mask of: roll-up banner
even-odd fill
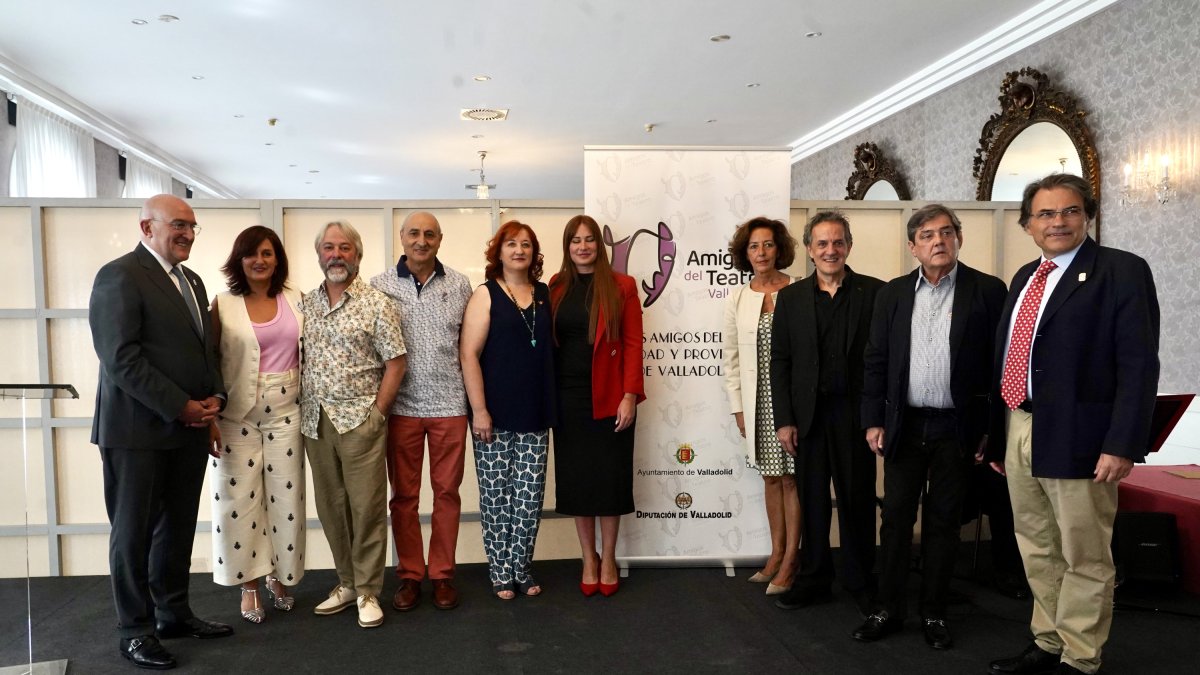
[[[643,366],[648,400],[638,407],[634,468],[635,512],[623,518],[618,555],[634,564],[729,564],[741,558],[763,557],[771,551],[763,499],[764,485],[758,472],[747,468],[744,445],[727,403],[722,357],[723,310],[732,289],[748,282],[750,275],[735,270],[727,246],[736,226],[757,215],[788,221],[790,197],[790,160],[787,148],[634,147],[586,146],[585,151],[585,212],[600,223],[613,267],[634,277],[644,306]]]

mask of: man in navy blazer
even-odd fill
[[[1159,309],[1152,274],[1145,260],[1130,253],[1097,245],[1086,233],[1098,210],[1086,181],[1073,175],[1053,174],[1026,187],[1019,221],[1044,253],[1014,275],[997,332],[991,426],[987,452],[993,467],[1007,475],[1018,543],[1035,604],[1031,624],[1033,642],[1021,655],[992,662],[991,673],[1096,673],[1111,625],[1115,571],[1110,547],[1117,502],[1117,484],[1147,452],[1158,380]]]
[[[220,443],[213,421],[224,403],[224,391],[202,280],[180,264],[188,258],[198,228],[193,211],[181,198],[161,194],[145,202],[140,215],[141,241],[135,250],[103,266],[96,275],[89,305],[89,321],[100,368],[91,441],[101,448],[106,507],[111,525],[109,563],[120,637],[120,654],[140,668],[171,669],[176,661],[156,639],[189,635],[203,639],[232,634],[228,625],[203,621],[192,614],[188,598],[190,562],[206,459]]]
[[[861,420],[869,448],[884,459],[884,495],[880,535],[882,560],[877,608],[852,635],[855,639],[872,642],[900,629],[906,614],[906,588],[914,524],[919,502],[922,507],[921,543],[923,568],[920,597],[920,611],[926,643],[938,650],[952,647],[952,638],[946,623],[949,586],[958,549],[961,511],[975,459],[987,430],[989,392],[992,385],[993,342],[1006,291],[1002,281],[958,262],[963,227],[954,212],[941,204],[930,204],[912,213],[907,225],[910,253],[921,263],[915,271],[890,281],[877,295],[866,351]],[[922,490],[928,480],[928,492],[922,500]]]

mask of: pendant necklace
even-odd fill
[[[531,286],[531,304],[532,322],[528,319],[526,319],[525,315],[508,284],[506,282],[504,286],[517,311],[530,333],[530,342],[531,346],[536,347],[537,342],[535,337],[536,325],[536,304],[535,295]]]

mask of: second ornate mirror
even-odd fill
[[[907,200],[911,199],[905,179],[874,143],[867,142],[857,146],[854,151],[854,161],[855,171],[849,176],[846,200]]]

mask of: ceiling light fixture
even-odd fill
[[[754,82],[746,84],[747,89],[748,88],[756,88],[761,86],[760,83]]]
[[[494,189],[496,185],[487,183],[484,171],[484,160],[487,154],[487,150],[480,150],[478,153],[480,159],[479,176],[479,183],[475,184],[466,184],[466,188],[475,191],[477,199],[489,199],[489,189]]]
[[[148,23],[146,20],[142,19],[134,19],[130,21],[134,25],[143,26],[141,25],[145,25]]]
[[[232,116],[236,119],[241,119],[245,117],[244,114],[235,114]]]
[[[715,119],[708,119],[704,121],[706,122],[704,123],[709,124],[715,123],[719,120]]]
[[[731,39],[731,36],[727,34],[718,34],[709,37],[710,41],[717,43],[727,41]]]
[[[814,38],[818,38],[822,36],[822,33],[818,31],[811,31],[806,33],[805,33],[804,37],[810,39]]]
[[[307,172],[311,174],[315,174],[319,173],[319,170],[315,170],[310,170]]]
[[[491,76],[483,74],[473,76],[473,80],[477,82],[486,82],[492,80]]]
[[[205,76],[201,75],[194,75],[190,77],[194,80],[199,81],[205,79]]]
[[[460,109],[460,119],[474,121],[506,121],[509,111],[508,109],[473,108],[474,109]]]
[[[160,22],[169,23],[180,21],[178,16],[168,14],[164,14],[157,17]]]
[[[476,139],[480,139],[484,138],[484,134],[473,134],[470,138]]]

